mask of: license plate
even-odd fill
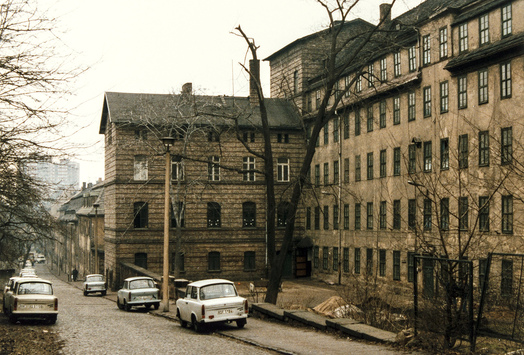
[[[218,314],[229,314],[234,313],[233,310],[229,309],[225,309],[227,310],[220,310],[219,309]]]
[[[29,304],[25,305],[20,305],[20,308],[24,308],[39,309],[44,307],[43,305],[37,304]]]

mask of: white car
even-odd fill
[[[3,302],[2,306],[3,312],[5,315],[7,310],[6,305],[7,300],[13,292],[15,283],[21,277],[11,277],[8,282],[4,287],[3,294]]]
[[[52,282],[37,278],[22,278],[15,281],[13,292],[6,294],[5,304],[6,314],[12,323],[16,323],[18,319],[42,319],[51,324],[56,323],[58,312],[58,299],[53,293]]]
[[[83,286],[83,290],[84,296],[86,296],[90,293],[95,293],[100,292],[102,296],[105,296],[107,292],[107,288],[106,284],[104,280],[104,276],[100,274],[89,274],[91,275],[86,275],[85,280]]]
[[[123,309],[129,312],[133,306],[144,306],[149,309],[152,305],[156,309],[158,309],[160,305],[159,291],[153,279],[149,277],[132,277],[124,280],[123,286],[117,293],[117,305],[119,309]]]
[[[178,299],[176,303],[177,309],[177,316],[180,320],[181,326],[185,327],[190,323],[196,332],[202,331],[203,326],[210,323],[229,323],[235,321],[239,328],[243,328],[247,324],[248,310],[248,303],[247,299],[240,297],[233,282],[222,279],[211,279],[192,282],[187,286],[185,297]]]
[[[36,257],[35,262],[38,263],[45,263],[46,261],[46,259],[44,255],[42,254],[38,254]]]

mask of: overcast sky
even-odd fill
[[[104,178],[103,136],[98,134],[104,92],[109,91],[144,93],[162,93],[179,92],[183,83],[192,82],[194,89],[209,95],[247,95],[248,82],[238,63],[246,60],[246,46],[244,40],[232,34],[236,26],[240,25],[249,37],[253,37],[259,47],[258,56],[263,59],[297,39],[322,29],[329,23],[324,9],[314,0],[141,0],[51,0],[53,5],[49,12],[58,18],[58,31],[61,41],[74,53],[73,58],[79,66],[91,68],[78,78],[73,89],[75,96],[68,104],[78,127],[84,127],[71,138],[83,146],[76,152],[80,166],[80,182],[94,182],[99,178]],[[353,14],[375,24],[379,18],[379,5],[392,0],[361,0],[358,9]],[[393,18],[419,4],[422,0],[397,0],[392,12]],[[269,65],[262,62],[262,79],[266,96],[269,96]]]

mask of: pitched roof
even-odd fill
[[[109,122],[139,124],[148,123],[162,125],[176,120],[183,123],[185,121],[201,125],[232,125],[236,119],[240,128],[252,127],[251,128],[261,127],[260,111],[258,106],[252,106],[248,97],[208,96],[133,93],[107,92],[105,94],[99,133],[104,135],[106,127]],[[269,124],[272,129],[302,129],[300,117],[290,102],[284,99],[266,98],[265,103],[267,110]]]

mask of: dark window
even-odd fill
[[[410,144],[408,147],[408,172],[411,174],[416,173],[416,145],[414,144]]]
[[[326,185],[326,186],[330,184],[329,177],[329,163],[324,163],[324,185]]]
[[[429,141],[428,142],[424,142],[424,148],[423,146],[424,152],[424,172],[431,172],[432,170],[432,143],[433,142]]]
[[[322,258],[323,264],[323,268],[324,270],[328,270],[329,256],[329,248],[327,247],[323,247],[323,260]]]
[[[449,198],[442,198],[440,202],[440,215],[441,213],[440,220],[440,226],[441,230],[449,230]]]
[[[366,229],[371,230],[373,229],[373,204],[372,202],[368,202],[367,205],[367,216],[366,225]]]
[[[334,271],[338,271],[339,257],[339,252],[338,247],[333,247],[333,269]]]
[[[504,165],[510,164],[512,161],[512,127],[501,128],[501,164]]]
[[[135,202],[134,205],[134,228],[148,228],[148,203],[144,202]]]
[[[366,271],[367,275],[371,275],[373,271],[373,249],[369,248],[367,248],[366,253]]]
[[[483,289],[485,280],[487,264],[487,259],[479,259],[479,289],[480,291]]]
[[[314,268],[318,268],[319,266],[319,246],[315,246],[313,252],[314,252],[314,256],[313,263]]]
[[[147,253],[143,253],[142,252],[138,253],[135,253],[135,259],[134,264],[145,269],[147,269],[148,265],[147,260]]]
[[[416,200],[412,199],[409,199],[408,202],[408,227],[413,230],[416,228]]]
[[[184,175],[183,162],[181,156],[176,155],[172,157],[171,170],[171,177],[173,181],[184,180]]]
[[[299,89],[298,86],[299,81],[298,76],[298,72],[296,69],[293,73],[293,93],[296,94],[297,94]]]
[[[245,252],[244,253],[244,271],[251,271],[256,270],[256,256],[255,251],[247,251]]]
[[[344,207],[344,223],[343,228],[346,230],[350,229],[349,228],[349,204],[345,204]]]
[[[479,132],[479,166],[489,166],[490,149],[489,144],[489,132],[487,131],[483,131]]]
[[[399,176],[401,172],[401,152],[400,147],[395,147],[393,151],[393,172],[394,176]]]
[[[400,251],[393,251],[393,280],[400,280],[400,267],[401,263],[400,256]]]
[[[243,220],[242,224],[243,228],[249,228],[256,227],[256,204],[253,202],[244,202],[243,205],[243,213],[242,211]]]
[[[338,205],[334,205],[333,208],[333,228],[334,230],[338,230],[339,228],[339,207]]]
[[[178,204],[174,205],[178,208],[174,208],[173,204],[171,204],[171,227],[175,229],[178,225],[176,216],[177,217],[178,215],[178,219],[180,222],[180,227],[185,227],[185,211],[184,206],[182,201],[179,201]]]
[[[314,209],[314,229],[316,230],[320,230],[320,207],[318,206],[317,205]]]
[[[367,132],[369,132],[373,131],[373,107],[372,105],[367,108]]]
[[[343,271],[345,272],[349,272],[349,248],[345,247],[344,249],[343,247]]]
[[[355,181],[361,181],[361,162],[360,155],[356,155],[358,156],[355,156]]]
[[[504,259],[502,260],[501,275],[501,296],[505,297],[509,297],[513,295],[513,260]]]
[[[327,122],[324,126],[323,130],[324,134],[324,145],[328,145],[329,143],[329,122]]]
[[[315,166],[315,184],[316,186],[320,186],[320,166],[321,165],[317,164]]]
[[[423,90],[423,105],[424,117],[430,117],[432,113],[431,100],[431,87],[425,87]]]
[[[361,228],[361,205],[362,204],[358,203],[356,204],[355,205],[355,230],[360,230]]]
[[[291,208],[291,204],[288,202],[280,202],[277,208],[277,227],[282,228],[286,226],[287,224],[287,220],[290,208]]]
[[[501,97],[502,99],[509,98],[512,96],[512,87],[511,68],[511,64],[512,63],[508,62],[500,65],[500,73],[501,93]]]
[[[429,199],[424,199],[424,230],[429,231],[432,229],[432,201]]]
[[[415,253],[411,252],[408,252],[408,258],[407,256],[408,262],[408,282],[414,282],[415,260],[414,255],[415,257]]]
[[[208,271],[220,271],[220,252],[214,251],[208,253]]]
[[[251,143],[255,142],[255,133],[253,132],[249,132],[245,131],[244,133],[243,131],[243,141],[246,142],[251,142]]]
[[[445,81],[440,83],[440,111],[441,113],[445,113],[449,111],[449,88],[448,81]]]
[[[311,228],[311,207],[307,207],[306,210],[306,230],[310,230]]]
[[[289,134],[285,133],[278,133],[277,136],[277,142],[280,143],[289,143]]]
[[[384,249],[380,249],[379,252],[379,276],[384,277],[386,276],[386,250]]]
[[[459,200],[459,210],[458,208],[459,216],[459,229],[462,230],[468,230],[469,226],[469,208],[468,197],[460,197]]]
[[[344,158],[344,183],[349,183],[349,158]]]
[[[380,151],[380,176],[381,178],[386,177],[387,161],[387,153],[385,149]]]
[[[367,180],[372,180],[373,178],[373,156],[373,152],[367,154]]]
[[[463,169],[468,167],[468,156],[469,152],[468,139],[468,135],[466,134],[464,135],[460,135],[459,138],[459,169]]]
[[[479,230],[484,232],[489,231],[489,199],[487,196],[480,196],[479,199]]]
[[[386,126],[386,101],[384,100],[379,103],[379,127],[381,128],[385,128]]]
[[[207,227],[210,228],[220,228],[221,226],[221,207],[219,203],[213,202],[208,202],[207,205],[207,221],[208,219]]]
[[[335,143],[339,141],[339,119],[338,117],[334,117],[333,120],[333,138]]]
[[[329,230],[329,206],[324,206],[323,213],[323,226],[324,230]]]
[[[208,142],[219,142],[220,140],[220,136],[218,132],[214,131],[210,131],[209,133],[208,131]]]
[[[360,248],[355,248],[354,253],[354,270],[355,274],[360,274],[360,267],[361,257]]]
[[[401,204],[400,200],[394,200],[393,203],[393,229],[396,230],[400,230],[401,226]]]
[[[386,229],[387,220],[386,219],[387,215],[386,214],[386,201],[381,201],[380,204],[380,211],[379,228],[382,230]]]
[[[355,112],[355,136],[356,136],[360,135],[361,131],[361,125],[360,110],[357,109]]]
[[[448,138],[444,138],[440,140],[440,166],[441,170],[448,170],[449,168],[449,140]]]
[[[344,131],[344,139],[348,139],[349,137],[349,113],[345,113],[343,117],[343,121],[344,125],[343,129]]]
[[[333,182],[334,184],[338,184],[339,182],[339,161],[337,160],[333,162]]]
[[[488,82],[488,69],[486,68],[478,71],[478,100],[479,104],[483,104],[488,103],[489,99]]]
[[[513,199],[511,195],[507,195],[509,196],[502,196],[502,232],[508,234],[514,233],[513,232]]]

